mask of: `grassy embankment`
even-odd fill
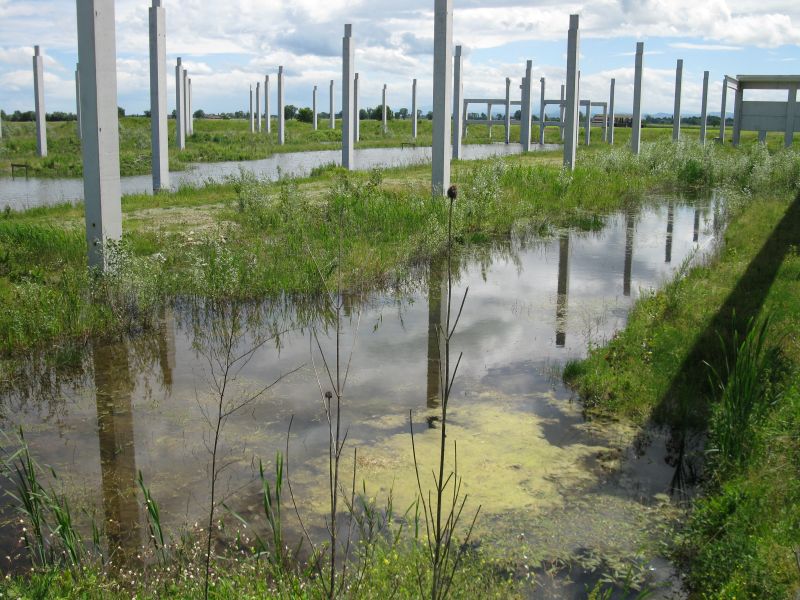
[[[252,160],[265,158],[277,153],[316,150],[334,150],[341,147],[341,122],[337,120],[337,130],[329,130],[327,121],[322,120],[316,132],[310,124],[287,120],[286,145],[277,145],[277,126],[274,118],[272,134],[249,134],[249,120],[217,120],[195,119],[195,133],[187,138],[186,151],[178,152],[174,144],[174,120],[169,120],[170,170],[184,170],[189,163]],[[82,177],[81,152],[75,122],[48,122],[48,158],[36,157],[35,123],[3,123],[3,137],[0,141],[0,176],[10,176],[12,163],[29,165],[30,175],[41,177]],[[123,117],[120,121],[120,162],[122,176],[146,174],[150,172],[150,119],[142,117]],[[384,134],[378,120],[362,120],[359,148],[398,147],[402,144],[415,143],[421,146],[431,146],[431,120],[420,120],[417,141],[411,139],[411,121],[395,120],[389,121],[389,131]],[[494,126],[491,140],[486,126],[469,126],[465,140],[466,144],[482,144],[503,141],[503,127]],[[667,138],[672,130],[664,127],[643,128],[643,141]],[[767,142],[771,150],[782,146],[783,134],[769,134]],[[559,139],[558,128],[549,127],[546,132],[546,143],[557,143]],[[627,143],[630,129],[616,129],[616,139],[619,144]],[[699,127],[683,127],[685,139],[698,139]],[[748,144],[755,140],[755,132],[743,132],[743,143]],[[514,125],[511,132],[512,143],[519,141],[519,126]],[[594,143],[600,143],[601,131],[593,127],[592,138]],[[709,140],[719,133],[710,128],[707,133]],[[533,125],[534,140],[538,140],[538,126]]]
[[[695,500],[690,520],[680,535],[677,554],[687,573],[687,582],[696,598],[791,598],[800,590],[800,339],[800,158],[787,154],[766,156],[764,162],[748,163],[733,155],[690,167],[691,179],[716,180],[719,172],[729,171],[723,179],[736,183],[731,220],[718,256],[709,265],[696,267],[658,293],[641,300],[630,315],[627,327],[605,347],[594,348],[587,360],[567,366],[565,378],[575,386],[592,412],[652,421],[671,427],[676,444],[689,451],[698,436],[704,441],[705,476],[701,495]],[[609,172],[624,173],[636,168],[634,159],[608,163]],[[768,316],[767,332],[759,337],[759,327]]]

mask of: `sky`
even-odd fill
[[[616,113],[631,112],[636,41],[645,42],[643,108],[644,114],[673,113],[676,59],[684,59],[682,114],[700,113],[703,71],[710,71],[709,113],[718,113],[724,74],[800,74],[800,0],[595,0],[591,2],[556,0],[454,0],[454,43],[463,46],[465,98],[505,97],[505,77],[512,77],[516,96],[527,60],[533,60],[535,110],[538,114],[539,78],[546,77],[547,98],[557,97],[565,76],[567,33],[570,13],[580,15],[581,98],[599,102],[608,100],[610,78],[616,78]],[[274,81],[278,65],[284,65],[287,105],[310,106],[313,85],[317,85],[320,110],[327,108],[330,79],[336,80],[336,106],[340,106],[341,52],[344,23],[352,23],[361,107],[379,105],[382,87],[388,85],[388,104],[396,110],[411,105],[411,79],[418,78],[419,105],[426,113],[432,102],[433,0],[224,0],[162,0],[167,14],[167,66],[170,109],[174,107],[174,64],[179,55],[193,80],[193,108],[215,113],[249,109],[249,87],[269,74]],[[74,70],[77,59],[76,6],[72,0],[0,0],[0,108],[6,111],[33,110],[32,46],[40,44],[45,66],[46,111],[75,112]],[[130,114],[149,110],[148,0],[116,0],[118,103]],[[782,96],[761,92],[763,99],[786,99]],[[274,83],[271,101],[274,113],[276,102]]]

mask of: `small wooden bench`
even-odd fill
[[[25,178],[28,179],[29,175],[28,171],[29,169],[29,165],[16,163],[11,163],[11,169],[12,179],[15,178],[15,169],[23,169],[25,173]]]

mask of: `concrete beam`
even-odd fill
[[[452,117],[453,121],[452,138],[452,157],[456,160],[461,158],[462,139],[464,134],[464,125],[462,99],[463,101],[463,75],[462,71],[463,67],[462,46],[457,44],[455,51],[453,62],[454,77],[453,92],[453,110]]]
[[[411,101],[412,109],[412,138],[416,139],[418,134],[417,95],[417,79],[413,79],[412,84],[412,103]]]
[[[681,91],[682,85],[683,63],[682,59],[677,59],[674,102],[673,121],[673,141],[677,141],[680,139],[681,117]]]
[[[705,145],[706,141],[707,123],[708,92],[709,90],[709,71],[704,71],[702,93],[701,113],[700,130],[700,141],[701,145]]]
[[[269,75],[265,76],[264,89],[264,103],[265,125],[264,131],[267,135],[271,133],[271,125],[270,102],[270,84]]]
[[[355,66],[354,59],[354,46],[352,38],[352,24],[346,24],[344,29],[343,46],[342,91],[342,166],[349,170],[355,169],[354,158],[355,128],[354,99]]]
[[[279,66],[278,73],[278,83],[277,88],[278,95],[277,99],[278,121],[278,137],[279,145],[285,145],[285,118],[284,95],[284,79],[283,66]]]
[[[161,5],[161,0],[153,0],[153,5],[149,9],[150,76],[150,101],[153,191],[157,192],[170,188],[168,142],[168,120],[166,65],[166,21],[165,10]]]
[[[610,145],[614,145],[615,117],[615,78],[612,78],[610,83],[609,104],[608,129],[607,140]]]
[[[43,59],[40,53],[40,47],[36,44],[33,59],[34,88],[36,125],[37,156],[46,157],[48,152],[46,130],[46,115],[44,89]]]
[[[330,128],[331,130],[335,129],[335,122],[336,124],[335,115],[335,99],[334,95],[335,91],[335,85],[334,80],[330,80],[329,93],[330,106],[329,110],[330,116]]]
[[[176,145],[179,150],[184,150],[186,145],[185,134],[184,86],[182,85],[183,75],[182,59],[178,57],[175,70],[176,86]]]
[[[570,15],[570,23],[568,35],[567,64],[567,74],[565,96],[565,108],[563,117],[564,127],[564,148],[563,165],[571,170],[575,169],[578,128],[578,104],[579,100],[578,83],[579,37],[579,15]]]
[[[435,0],[434,23],[433,115],[432,164],[432,195],[444,196],[450,186],[450,159],[452,95],[453,76],[452,51],[453,21],[453,0]]]
[[[523,78],[521,100],[522,98],[521,115],[520,142],[523,152],[529,152],[531,149],[531,141],[532,101],[532,60],[526,61],[526,76]]]
[[[114,0],[76,0],[77,20],[82,112],[84,121],[82,150],[86,229],[89,265],[104,271],[107,265],[106,243],[120,240],[122,235],[121,192],[119,153],[119,128],[118,115]]]
[[[634,81],[633,114],[632,119],[631,150],[636,155],[640,154],[641,148],[641,127],[642,103],[643,56],[644,50],[644,42],[637,42],[636,51]]]

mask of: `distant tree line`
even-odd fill
[[[36,118],[35,111],[21,111],[17,110],[10,114],[9,114],[4,111],[0,111],[3,120],[9,122],[33,122]],[[51,122],[68,121],[76,121],[77,117],[76,114],[57,111],[50,113],[46,113],[46,120]]]

